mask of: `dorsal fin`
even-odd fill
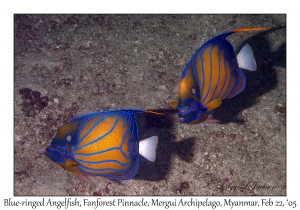
[[[233,33],[246,32],[251,31],[255,31],[268,30],[267,28],[240,28],[242,29],[238,29],[232,30]]]
[[[236,29],[231,31],[223,32],[225,33],[218,35],[221,37],[223,36],[225,38],[230,35],[235,33],[246,32],[252,31],[256,31],[269,30],[266,28],[243,28],[239,29]]]

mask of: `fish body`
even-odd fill
[[[230,35],[239,32],[243,32],[255,30],[267,30],[264,28],[245,28],[231,31],[221,34],[209,40],[198,49],[191,58],[183,72],[179,87],[179,95],[178,100],[170,103],[170,106],[178,110],[179,121],[183,123],[196,124],[204,121],[213,123],[219,121],[212,119],[207,119],[212,110],[213,110],[221,105],[223,100],[232,98],[244,90],[246,83],[246,79],[241,69],[247,69],[252,71],[256,71],[256,63],[251,49],[249,45],[245,45],[237,56],[230,42],[225,38]]]
[[[138,127],[136,115],[146,112],[158,114],[154,112],[135,109],[127,109],[125,110],[101,111],[92,113],[77,117],[61,127],[54,138],[51,143],[46,149],[46,155],[53,161],[68,171],[73,173],[83,180],[92,183],[88,176],[100,176],[116,180],[124,180],[133,178],[137,174],[139,167],[139,153],[151,161],[155,161],[158,137],[154,136],[142,141],[138,142]]]

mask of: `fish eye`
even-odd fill
[[[71,139],[71,135],[67,135],[66,137],[66,141],[69,142],[70,142],[72,138]]]

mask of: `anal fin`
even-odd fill
[[[91,184],[96,185],[91,179],[84,175],[83,174],[74,172],[75,175],[84,181],[85,181]]]
[[[205,123],[219,123],[220,121],[219,120],[207,118],[204,122]]]

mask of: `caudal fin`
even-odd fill
[[[156,158],[156,152],[158,141],[158,136],[153,136],[151,137],[146,139],[139,142],[139,154],[146,158],[147,159],[152,162],[154,162]]]
[[[247,44],[246,44],[237,55],[237,61],[240,69],[241,68],[246,69],[251,71],[255,71],[257,68],[255,59],[253,55],[253,53],[251,47]]]

